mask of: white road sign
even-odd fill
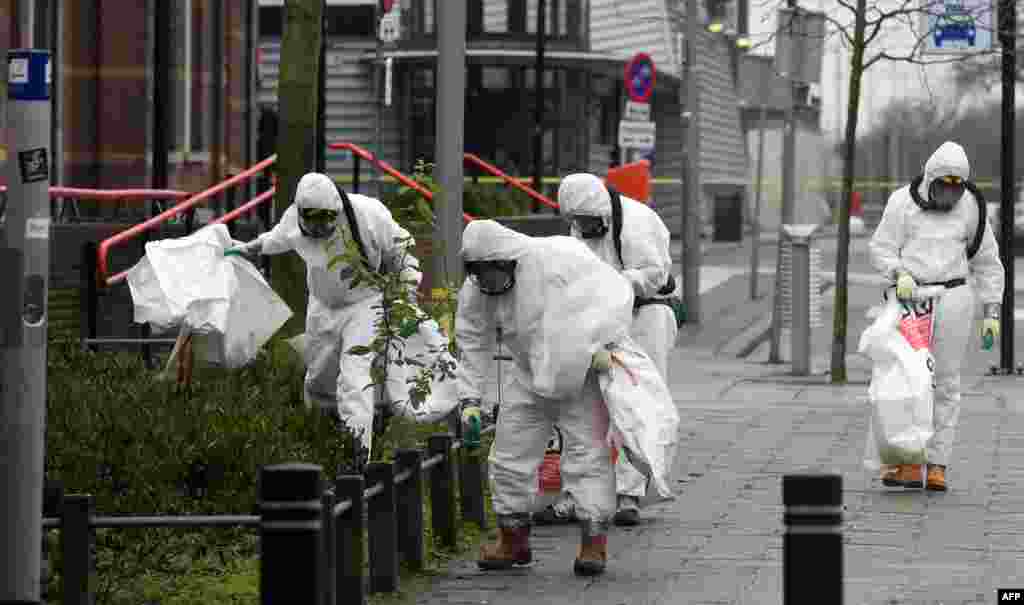
[[[381,19],[379,33],[380,41],[386,43],[392,43],[396,42],[400,39],[401,35],[400,13],[396,10],[392,10]]]
[[[627,99],[623,120],[645,122],[650,120],[650,103],[638,103]]]
[[[623,120],[619,122],[618,139],[618,144],[621,148],[644,149],[654,148],[656,140],[655,134],[656,130],[655,122],[650,121],[633,121]]]
[[[923,32],[927,32],[922,51],[929,54],[958,54],[992,50],[996,45],[994,40],[995,20],[994,0],[946,0],[942,3],[931,0],[924,0],[921,15],[921,25]]]

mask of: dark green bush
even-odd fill
[[[175,384],[157,381],[154,372],[146,370],[136,354],[83,353],[76,343],[52,343],[49,354],[46,468],[48,478],[62,480],[67,493],[93,494],[98,514],[255,514],[259,467],[290,460],[320,464],[328,477],[336,472],[350,472],[349,463],[353,458],[351,437],[335,421],[317,411],[307,411],[301,395],[303,369],[284,341],[273,341],[249,367],[237,370],[197,368],[191,395],[176,393]],[[236,561],[255,556],[257,543],[253,529],[106,529],[97,531],[97,604],[145,603],[143,592],[170,585],[185,575],[207,568],[230,570]],[[395,447],[420,447],[428,434],[447,430],[442,425],[416,425],[394,420],[373,458],[389,459]],[[58,595],[59,551],[53,541],[55,576],[50,595]]]

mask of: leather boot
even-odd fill
[[[947,485],[945,473],[946,467],[943,465],[935,465],[929,464],[928,467],[926,489],[930,491],[947,491]]]
[[[581,576],[596,576],[604,573],[607,560],[607,523],[597,523],[589,521],[581,521],[581,541],[579,553],[574,563],[574,574]]]
[[[501,515],[498,519],[498,541],[481,545],[478,567],[483,570],[501,570],[510,569],[517,565],[525,565],[532,562],[532,552],[529,545],[529,537],[531,528],[529,522],[530,516],[527,514],[523,516],[517,515]]]

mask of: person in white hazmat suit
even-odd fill
[[[981,215],[979,205],[982,196],[969,181],[970,167],[964,148],[954,142],[945,142],[928,158],[922,175],[890,196],[879,224],[869,244],[871,258],[875,268],[895,284],[898,299],[910,299],[916,287],[943,285],[947,288],[938,300],[933,321],[932,353],[934,358],[934,435],[927,447],[927,479],[923,481],[921,465],[899,465],[882,469],[882,481],[887,485],[925,488],[936,491],[947,490],[946,472],[956,434],[961,402],[961,365],[966,357],[974,323],[976,296],[983,309],[982,337],[989,333],[995,339],[999,334],[999,318],[1004,286],[1004,270],[991,226]],[[976,250],[969,250],[979,228],[984,230]],[[974,278],[976,292],[968,280]]]
[[[344,253],[346,242],[353,238],[361,249],[369,266],[381,271],[401,272],[408,287],[408,296],[413,300],[422,277],[418,261],[408,250],[413,244],[410,234],[394,220],[389,210],[377,199],[357,194],[348,194],[323,173],[308,173],[298,181],[292,205],[287,208],[277,225],[254,240],[230,250],[247,255],[257,254],[272,255],[294,251],[306,262],[309,297],[305,331],[307,338],[307,369],[304,382],[304,395],[307,405],[336,412],[365,448],[364,457],[371,451],[375,400],[374,389],[365,388],[371,383],[371,355],[347,355],[346,350],[356,346],[369,346],[373,339],[382,295],[367,285],[351,288],[354,269],[344,261],[328,269],[330,260]]]
[[[563,178],[558,194],[558,200],[562,213],[570,223],[572,235],[581,240],[600,258],[618,270],[632,285],[635,296],[631,337],[653,360],[663,379],[667,379],[667,358],[679,332],[676,317],[667,299],[677,287],[671,273],[670,233],[658,214],[643,203],[621,195],[595,175],[580,172]],[[617,510],[614,518],[616,525],[631,526],[639,523],[639,501],[646,493],[647,479],[629,463],[625,456],[619,455],[615,468],[617,483]],[[534,516],[537,523],[557,523],[571,520],[573,513],[573,498],[571,492],[563,491],[559,501]]]
[[[465,228],[461,253],[468,276],[459,293],[455,330],[462,356],[455,374],[463,415],[479,406],[482,388],[494,351],[494,334],[501,325],[506,350],[514,359],[515,370],[498,416],[495,441],[488,458],[494,506],[499,532],[498,541],[482,546],[478,563],[480,569],[506,569],[533,561],[529,541],[532,520],[530,510],[537,487],[537,472],[554,425],[558,423],[566,440],[561,475],[574,495],[582,537],[573,572],[584,577],[604,573],[607,557],[607,533],[615,507],[615,488],[610,449],[606,442],[609,420],[596,373],[610,369],[611,359],[607,346],[628,338],[633,302],[632,288],[622,276],[575,239],[563,236],[529,237],[489,220],[474,220]]]

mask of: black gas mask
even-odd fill
[[[474,278],[481,292],[488,295],[501,295],[512,289],[515,283],[515,272],[517,264],[516,260],[496,260],[494,261],[470,261],[465,263],[466,274]]]
[[[337,210],[318,208],[303,208],[298,211],[298,225],[301,233],[307,237],[318,239],[327,238],[333,234],[337,226],[338,214]]]
[[[964,180],[957,176],[948,175],[940,177],[933,180],[928,188],[928,203],[929,209],[942,212],[948,212],[952,210],[964,194],[966,187]]]
[[[608,233],[609,229],[604,217],[592,215],[573,215],[570,219],[571,224],[575,227],[583,239],[597,239],[602,237]]]

